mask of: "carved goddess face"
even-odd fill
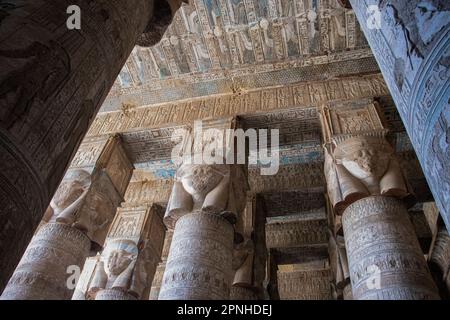
[[[56,214],[62,211],[68,207],[83,195],[84,192],[89,188],[90,184],[90,174],[83,170],[79,170],[74,173],[72,178],[70,179],[63,180],[60,185],[51,201],[51,206],[54,210]]]
[[[135,257],[134,255],[124,250],[120,249],[119,250],[115,250],[111,251],[108,257],[107,262],[107,269],[108,273],[113,275],[116,276],[122,273],[130,264],[134,259]]]
[[[351,174],[360,179],[365,179],[370,177],[381,178],[387,170],[389,163],[390,159],[390,155],[389,153],[377,150],[371,147],[365,147],[367,148],[362,148],[352,153],[341,161],[344,166]]]
[[[96,192],[90,192],[88,196],[88,209],[90,221],[92,222],[92,227],[91,231],[95,231],[103,227],[104,224],[108,223],[111,219],[111,214],[114,210],[114,204],[105,192],[102,192],[102,190],[96,190]]]
[[[203,197],[205,196],[220,183],[224,176],[222,172],[224,168],[219,168],[220,165],[213,166],[211,165],[190,165],[182,168],[180,176],[180,179],[186,191],[192,195],[199,195]]]

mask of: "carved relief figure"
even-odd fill
[[[333,230],[329,230],[329,247],[331,267],[333,273],[337,291],[343,290],[346,285],[350,283],[350,275],[348,263],[347,254],[345,248],[345,242],[342,236],[335,235]]]
[[[439,37],[442,31],[448,24],[450,17],[450,3],[440,0],[412,1],[396,2],[383,0],[379,0],[379,6],[382,11],[387,23],[394,28],[391,46],[394,52],[396,58],[394,66],[394,75],[397,86],[401,92],[405,79],[413,79],[412,75],[417,72],[417,67],[425,57],[429,56],[429,52],[432,48],[432,42]]]
[[[2,75],[0,78],[0,108],[3,112],[0,113],[0,121],[5,123],[5,127],[9,129],[19,120],[24,119],[28,114],[33,104],[38,103],[44,103],[57,89],[66,79],[70,69],[67,52],[64,51],[54,43],[47,44],[36,42],[26,44],[20,44],[20,47],[8,50],[0,50],[0,57],[7,60],[11,66],[21,65],[22,67],[10,72],[9,70],[2,70]],[[39,63],[39,61],[47,61],[46,64]],[[46,81],[40,81],[37,79],[43,79]]]
[[[229,2],[230,15],[233,22],[238,25],[247,25],[247,15],[245,9],[245,5],[243,0],[231,0],[227,1]]]
[[[125,240],[113,240],[108,242],[104,250],[100,259],[97,264],[94,276],[88,290],[88,294],[91,298],[95,297],[96,293],[103,289],[107,289],[120,290],[129,294],[137,298],[140,298],[145,287],[146,275],[143,261],[139,256],[139,249],[133,241]]]
[[[330,26],[330,46],[332,51],[343,49],[345,46],[345,39],[347,34],[345,18],[345,12],[343,8],[335,1],[330,1],[330,13],[331,17]]]

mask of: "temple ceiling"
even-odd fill
[[[190,127],[195,119],[238,117],[244,129],[278,129],[280,133],[280,171],[274,176],[261,176],[258,166],[249,166],[249,181],[252,192],[265,194],[264,200],[270,205],[278,195],[285,197],[291,192],[312,192],[320,198],[324,184],[322,143],[318,107],[324,103],[336,108],[368,104],[374,98],[379,101],[391,132],[389,138],[399,154],[415,190],[422,194],[429,194],[409,140],[393,102],[352,10],[343,9],[336,0],[192,0],[190,5],[182,5],[160,43],[150,48],[136,46],[122,70],[100,112],[90,129],[81,152],[87,154],[76,166],[92,166],[91,160],[100,148],[102,137],[116,133],[120,134],[136,168],[134,181],[144,180],[173,179],[177,166],[170,160],[172,148],[179,142],[171,140],[174,130]],[[287,205],[291,201],[280,201]]]
[[[293,83],[301,81],[322,80],[345,75],[376,71],[378,68],[354,15],[353,11],[344,9],[334,0],[192,0],[190,5],[182,5],[160,43],[150,48],[136,46],[120,74],[103,107],[103,111],[118,110],[123,103],[139,106],[223,93],[234,93],[261,87]]]

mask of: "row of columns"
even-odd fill
[[[2,299],[70,299],[121,300],[146,299],[162,253],[165,228],[163,224],[162,214],[156,205],[128,206],[124,203],[116,212],[130,179],[133,168],[118,137],[111,137],[106,144],[91,174],[81,169],[70,170],[52,201],[53,216],[37,232],[3,294]],[[407,204],[412,204],[410,190],[397,162],[394,152],[385,138],[386,132],[375,102],[364,107],[344,109],[340,107],[322,107],[321,112],[326,148],[325,168],[330,206],[334,214],[330,241],[336,252],[336,281],[345,299],[435,299],[439,297],[407,213]],[[164,218],[164,223],[173,233],[158,298],[179,300],[200,299],[257,299],[254,277],[253,207],[246,199],[247,181],[244,166],[237,165],[184,163],[179,167]],[[83,271],[72,298],[73,289],[68,286],[68,267],[81,266],[86,259]],[[349,120],[348,113],[361,117],[342,127],[341,119]],[[435,257],[446,256],[445,245],[438,245]],[[96,256],[89,257],[92,251],[100,253]],[[436,265],[445,265],[436,258]],[[448,266],[443,271],[448,275]],[[343,234],[345,246],[341,242]]]
[[[70,273],[79,271],[92,250],[97,250],[103,246],[109,227],[116,213],[116,209],[122,201],[134,168],[123,147],[120,137],[114,136],[106,141],[93,168],[74,168],[69,170],[53,198],[48,210],[49,214],[48,221],[41,226],[32,239],[15,271],[0,298],[17,300],[30,299],[70,299],[73,289],[69,280]]]
[[[73,168],[69,171],[52,200],[51,210],[52,214],[36,233],[2,295],[2,299],[36,299],[121,300],[148,299],[151,285],[162,254],[166,228],[163,223],[163,215],[156,204],[139,205],[122,202],[133,168],[117,135],[107,141],[91,173],[84,169]],[[200,165],[184,164],[178,170],[164,220],[167,227],[173,231],[173,238],[165,244],[168,254],[158,299],[256,299],[257,289],[254,284],[253,268],[254,264],[253,222],[255,218],[253,201],[246,201],[247,180],[244,167],[240,165]],[[75,289],[70,284],[69,269],[79,268],[82,272]],[[224,124],[234,126],[234,120]]]

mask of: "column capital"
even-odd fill
[[[240,164],[236,164],[235,154],[240,152],[247,153],[245,149],[235,148],[234,135],[229,135],[240,126],[235,116],[223,119],[195,122],[188,137],[183,137],[182,148],[182,161],[176,173],[173,187],[164,219],[167,227],[173,229],[177,220],[185,214],[196,211],[221,215],[234,225],[237,221],[239,214],[244,210],[246,202],[246,193],[249,188],[246,168]],[[234,159],[228,159],[227,153],[232,155]]]
[[[412,192],[400,167],[395,151],[386,139],[388,131],[377,105],[375,101],[369,104],[344,106],[338,108],[323,106],[320,111],[323,129],[325,156],[325,173],[330,201],[336,213],[341,214],[348,205],[359,199],[372,195],[381,195],[392,196],[412,202]]]
[[[144,47],[150,47],[156,45],[162,38],[165,32],[171,23],[174,16],[177,10],[181,7],[182,3],[188,3],[188,0],[153,0],[154,6],[153,11],[154,13],[149,21],[147,26],[143,33],[137,40],[137,45]]]

